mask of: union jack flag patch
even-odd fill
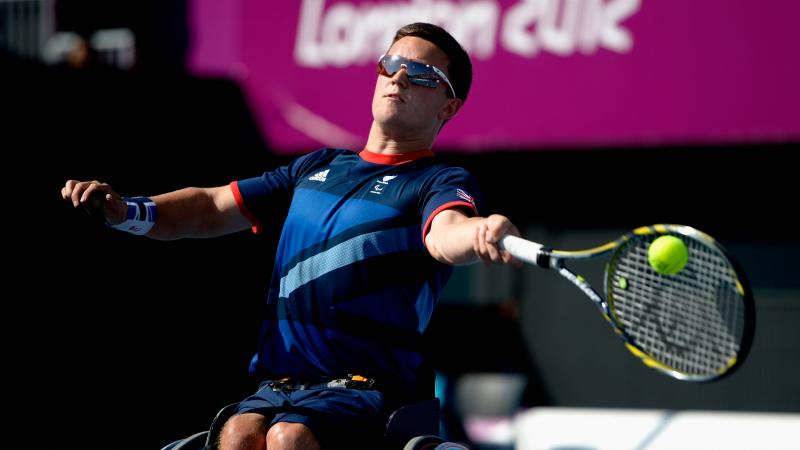
[[[456,192],[456,196],[468,202],[474,206],[475,206],[475,204],[472,196],[471,196],[465,191],[457,187]]]

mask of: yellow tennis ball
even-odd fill
[[[680,238],[669,235],[664,235],[654,240],[650,245],[648,251],[648,260],[651,266],[657,273],[665,275],[673,275],[678,273],[684,268],[688,261],[688,250],[685,244]]]

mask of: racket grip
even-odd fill
[[[500,247],[504,249],[517,259],[531,264],[538,265],[537,260],[543,245],[512,235],[506,235],[499,240]]]

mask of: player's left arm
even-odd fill
[[[498,243],[501,237],[507,234],[519,236],[519,231],[507,217],[496,214],[485,217],[470,217],[456,207],[439,212],[433,219],[429,231],[425,237],[425,245],[432,257],[441,262],[454,265],[470,264],[482,260],[487,263],[512,263],[519,264],[508,252],[500,249]]]

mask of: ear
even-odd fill
[[[448,99],[447,103],[442,107],[438,115],[438,118],[445,121],[449,120],[457,114],[464,102],[460,99],[454,98],[456,99]]]

